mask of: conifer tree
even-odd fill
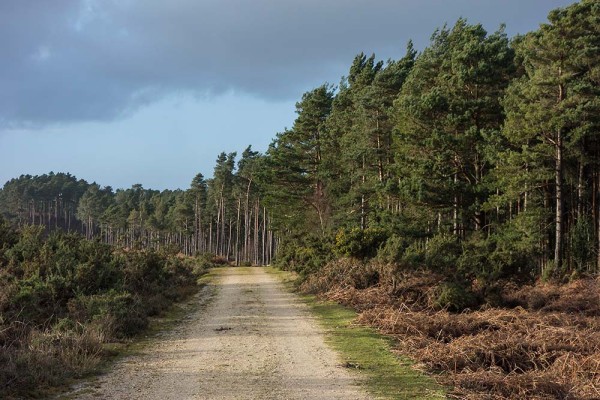
[[[453,233],[459,237],[465,237],[470,230],[481,230],[485,224],[482,206],[488,195],[483,181],[491,165],[485,155],[490,138],[499,133],[503,115],[499,101],[513,71],[513,53],[508,44],[508,40],[502,29],[489,36],[481,25],[470,25],[462,19],[451,29],[444,28],[435,32],[430,45],[418,58],[396,103],[397,115],[397,143],[400,179],[408,196],[413,198],[430,213],[429,218],[437,217],[440,230],[449,222]]]
[[[505,101],[507,119],[504,134],[515,149],[512,161],[519,162],[523,170],[535,168],[535,173],[528,173],[522,192],[527,192],[539,187],[544,187],[547,195],[554,197],[553,237],[554,250],[553,258],[555,267],[560,271],[564,260],[568,189],[566,172],[569,164],[577,165],[580,210],[582,209],[584,172],[590,163],[590,156],[597,157],[597,153],[592,155],[586,150],[593,145],[597,148],[598,117],[600,110],[598,100],[600,50],[600,3],[592,0],[584,0],[566,8],[554,10],[549,15],[549,23],[541,25],[540,29],[525,36],[515,43],[525,69],[525,74],[511,85]]]

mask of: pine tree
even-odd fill
[[[505,102],[507,120],[504,133],[520,157],[514,157],[525,168],[536,168],[537,172],[530,176],[523,191],[529,191],[536,187],[545,186],[547,193],[554,198],[554,266],[560,271],[564,261],[566,217],[569,211],[566,203],[568,191],[566,174],[568,164],[578,164],[580,212],[582,208],[584,170],[589,162],[586,147],[597,141],[596,137],[599,110],[598,97],[600,42],[600,3],[592,0],[585,0],[566,8],[554,10],[549,15],[549,23],[541,26],[539,30],[526,35],[517,42],[517,50],[525,68],[525,75],[510,86]]]
[[[502,121],[502,111],[499,101],[513,71],[513,53],[508,44],[508,40],[502,29],[489,36],[481,25],[470,25],[462,19],[451,29],[444,28],[434,33],[430,46],[419,56],[396,103],[397,115],[397,134],[396,138],[397,158],[401,183],[410,202],[412,197],[429,211],[429,218],[438,218],[438,229],[443,229],[449,220],[453,234],[463,238],[471,230],[481,230],[486,223],[482,207],[488,196],[483,180],[490,167],[486,154],[489,138],[498,134]]]
[[[270,192],[273,206],[281,211],[272,213],[285,216],[293,225],[301,226],[313,220],[310,216],[315,215],[318,222],[317,229],[324,233],[328,223],[329,201],[326,195],[327,190],[323,178],[323,152],[325,136],[325,123],[331,110],[333,96],[332,89],[329,85],[323,85],[313,90],[304,94],[301,101],[296,104],[296,111],[298,115],[291,129],[279,134],[268,150],[269,163],[271,168],[277,171],[272,177],[272,188]]]

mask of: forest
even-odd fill
[[[461,398],[490,392],[502,398],[592,398],[599,395],[600,313],[600,138],[600,2],[584,0],[551,12],[537,31],[509,39],[503,27],[492,33],[463,19],[435,31],[428,46],[419,53],[409,40],[403,57],[380,62],[375,55],[358,54],[337,86],[326,83],[304,94],[296,104],[297,116],[291,128],[278,133],[263,154],[248,146],[239,157],[236,152],[218,154],[211,179],[197,173],[186,190],[150,190],[137,184],[128,189],[114,189],[64,173],[24,175],[8,181],[0,191],[0,213],[16,229],[52,236],[57,231],[80,234],[99,246],[110,245],[129,250],[170,251],[191,255],[212,254],[236,265],[273,265],[299,273],[306,292],[318,293],[362,311],[361,320],[403,339],[403,351],[418,359],[432,371],[449,371]],[[472,342],[459,344],[474,336],[482,345]],[[432,357],[447,352],[448,360]],[[3,268],[9,258],[0,255]],[[518,337],[523,347],[512,342]]]
[[[264,155],[247,148],[236,162],[236,152],[218,154],[212,179],[196,174],[187,190],[154,191],[137,184],[128,189],[114,190],[61,172],[38,176],[24,175],[6,182],[0,193],[1,213],[16,226],[39,225],[49,231],[60,229],[127,248],[176,246],[186,254],[210,252],[238,262],[270,264],[277,248],[278,262],[297,269],[315,269],[334,256],[374,257],[378,253],[392,261],[427,264],[427,248],[445,246],[458,260],[446,263],[460,276],[490,279],[517,274],[535,279],[542,276],[559,278],[598,272],[600,233],[600,149],[597,135],[599,119],[597,2],[587,0],[549,14],[549,23],[526,35],[509,39],[502,29],[490,34],[480,25],[461,20],[432,34],[430,45],[418,54],[409,41],[405,55],[397,60],[379,61],[372,55],[358,54],[337,88],[327,83],[304,94],[296,106],[297,118],[291,128],[277,134]]]

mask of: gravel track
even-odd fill
[[[337,355],[324,343],[323,332],[306,308],[295,295],[287,292],[279,281],[261,268],[223,268],[217,281],[206,289],[212,293],[212,299],[175,328],[144,349],[141,354],[128,357],[118,362],[111,372],[102,376],[93,384],[80,388],[74,397],[84,399],[284,399],[369,399],[368,395],[357,385],[357,377],[341,366]],[[205,301],[210,296],[200,296],[198,301]]]

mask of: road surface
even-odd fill
[[[96,382],[79,388],[72,396],[81,399],[229,399],[369,399],[368,395],[357,385],[357,375],[340,366],[341,362],[337,355],[325,344],[322,330],[296,295],[287,292],[277,279],[260,268],[223,268],[215,282],[206,289],[213,296],[204,307],[200,307],[176,328],[145,347],[141,354],[125,358],[116,364],[112,371],[100,377]],[[206,301],[209,295],[199,297],[198,301]]]

